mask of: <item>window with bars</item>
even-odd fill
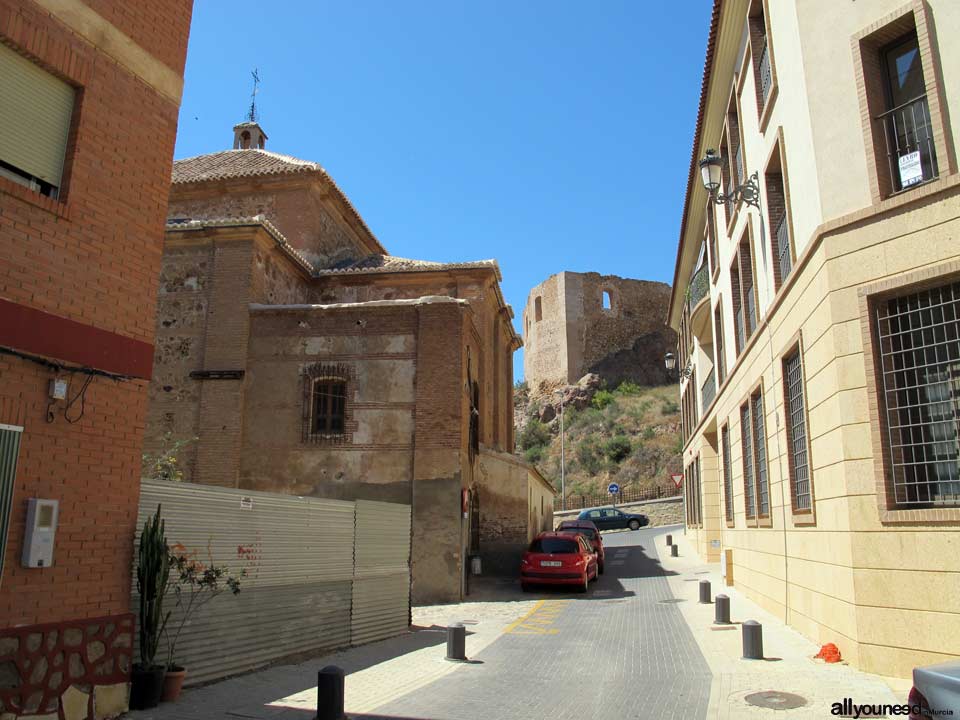
[[[881,392],[881,410],[885,424],[885,453],[887,457],[891,499],[896,508],[960,506],[960,330],[960,280],[878,302],[875,306],[875,324]]]
[[[762,394],[758,389],[751,398],[751,410],[754,434],[753,442],[755,467],[754,474],[757,486],[756,492],[759,517],[769,517],[769,485],[767,468],[765,423]]]
[[[698,526],[702,525],[701,484],[700,479],[700,460],[699,455],[685,468],[686,504],[686,513],[688,526]]]
[[[738,251],[731,268],[732,307],[735,326],[736,353],[737,357],[742,353],[748,341],[756,329],[758,323],[756,301],[756,291],[754,285],[751,246],[746,232],[738,247]]]
[[[752,438],[750,418],[750,404],[744,404],[740,409],[742,456],[745,512],[748,520],[756,517]]]
[[[789,465],[793,511],[811,511],[812,505],[811,471],[809,463],[807,422],[806,417],[801,356],[799,346],[783,360],[784,391],[788,438]]]
[[[715,338],[715,365],[717,373],[717,386],[723,385],[726,375],[726,367],[724,333],[722,317],[722,298],[719,298],[717,305],[714,310]]]
[[[307,368],[304,373],[303,387],[304,391],[303,410],[302,441],[315,444],[345,442],[347,434],[347,390],[349,375],[347,367],[341,365],[318,363]]]
[[[721,432],[721,447],[723,455],[723,473],[725,517],[730,524],[734,521],[733,496],[733,488],[731,467],[729,425],[723,425]]]

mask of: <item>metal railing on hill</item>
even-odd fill
[[[652,489],[630,488],[625,488],[619,493],[615,495],[607,493],[583,493],[569,494],[566,499],[566,510],[579,510],[584,508],[599,507],[675,497],[682,495],[682,490],[678,488],[662,488],[658,486]],[[559,511],[560,505],[559,498],[555,503],[555,511]]]

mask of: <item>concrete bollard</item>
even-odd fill
[[[672,545],[670,546],[671,550],[671,557],[678,557],[678,546],[676,545]]]
[[[465,653],[465,644],[466,630],[463,623],[454,623],[447,628],[447,643],[446,660],[463,662],[467,659]]]
[[[762,625],[754,620],[749,620],[743,623],[742,630],[743,659],[763,659],[762,630]]]
[[[317,720],[344,720],[344,672],[340,667],[330,665],[323,668],[318,672]]]
[[[715,624],[720,624],[725,625],[730,624],[729,601],[729,597],[724,594],[718,594],[715,599]]]
[[[666,545],[670,547],[673,543],[672,542],[672,534],[667,534],[666,537]]]
[[[702,604],[711,604],[711,584],[709,580],[699,580],[699,602]]]

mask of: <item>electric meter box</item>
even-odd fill
[[[26,524],[22,555],[22,565],[31,568],[41,568],[53,566],[54,539],[57,525],[59,504],[57,500],[30,498],[28,502]]]

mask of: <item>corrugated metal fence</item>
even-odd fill
[[[160,504],[169,544],[179,543],[196,552],[198,562],[229,566],[235,575],[243,567],[249,568],[238,595],[224,593],[199,609],[180,635],[174,660],[188,668],[188,684],[202,682],[258,667],[283,656],[358,644],[402,633],[408,627],[409,601],[410,506],[366,501],[350,502],[291,496],[191,484],[143,480],[137,531]],[[169,623],[175,629],[181,620],[171,594],[166,607],[174,610]],[[158,663],[166,660],[166,646],[162,643]],[[133,609],[136,614],[138,605],[134,577]]]

